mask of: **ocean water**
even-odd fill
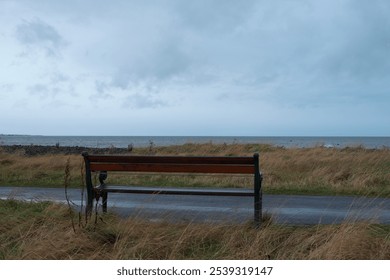
[[[213,143],[220,144],[224,143],[229,144],[237,143],[242,144],[250,143],[267,144],[289,148],[307,148],[317,146],[322,146],[330,148],[340,148],[362,146],[369,149],[375,149],[390,148],[390,137],[263,137],[231,136],[227,137],[223,136],[219,137],[215,136],[43,136],[21,135],[0,135],[0,145],[45,145],[54,146],[58,144],[61,146],[98,147],[96,148],[110,147],[127,148],[129,144],[137,147],[160,146],[181,145],[187,143]]]

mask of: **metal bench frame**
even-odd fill
[[[107,212],[107,206],[108,192],[123,193],[159,194],[168,195],[194,195],[217,196],[247,196],[254,197],[254,220],[256,228],[261,225],[262,217],[262,177],[259,167],[259,156],[256,152],[252,157],[205,157],[183,156],[143,156],[121,155],[90,155],[84,151],[83,155],[85,164],[85,179],[87,190],[87,214],[91,213],[93,206],[93,202],[94,198],[102,197],[103,212]],[[254,181],[253,190],[247,189],[213,189],[167,188],[123,186],[114,186],[105,184],[104,180],[106,180],[108,171],[132,172],[167,173],[185,173],[190,174],[194,173],[211,174],[253,174]],[[95,187],[92,182],[92,172],[100,172],[99,177],[100,185]]]

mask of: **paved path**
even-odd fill
[[[160,220],[165,219],[179,221],[238,222],[245,222],[253,219],[253,198],[239,197],[218,197],[196,196],[164,195],[120,194],[109,193],[108,210],[113,211],[123,216],[139,216],[154,220]],[[339,223],[344,221],[369,220],[385,224],[390,224],[390,199],[378,198],[363,198],[348,196],[339,197],[331,196],[309,196],[287,195],[263,195],[263,211],[273,217],[274,222],[282,224],[326,224]],[[66,202],[64,189],[58,188],[12,187],[0,187],[0,199],[12,198],[30,201],[48,201]],[[77,189],[69,189],[69,197],[76,206],[81,206],[81,191]]]

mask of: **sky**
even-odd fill
[[[189,136],[390,136],[390,1],[384,0],[248,0],[244,1],[230,0],[110,0],[66,0],[0,0],[0,134],[64,135]]]

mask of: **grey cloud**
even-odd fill
[[[70,80],[70,77],[67,75],[60,72],[55,72],[50,75],[50,82],[53,84],[55,84],[67,82]]]
[[[279,6],[273,2],[260,2],[248,17],[248,19],[234,36],[237,43],[230,41],[232,48],[224,48],[225,54],[216,62],[234,73],[234,64],[245,79],[234,83],[238,85],[257,88],[253,98],[272,100],[281,105],[304,106],[320,106],[342,102],[353,104],[364,101],[368,95],[381,97],[383,101],[388,99],[383,88],[390,88],[390,31],[389,2],[379,1],[371,1],[362,6],[350,4],[354,1],[345,1],[336,6],[331,1],[321,2],[290,2],[284,6]],[[221,59],[229,54],[236,54],[237,60],[228,59],[226,63]]]
[[[225,49],[229,49],[232,43],[229,39],[230,33],[245,20],[245,16],[251,9],[255,1],[247,1],[240,3],[233,1],[222,2],[218,1],[192,1],[188,2],[178,1],[166,1],[157,10],[156,6],[135,1],[131,5],[121,1],[119,5],[127,12],[126,16],[121,13],[116,15],[118,29],[113,30],[104,24],[106,18],[103,14],[103,20],[99,19],[99,23],[109,30],[106,36],[99,45],[99,50],[90,51],[88,60],[92,59],[104,67],[111,64],[116,67],[108,67],[111,78],[111,86],[126,89],[133,83],[140,81],[156,84],[162,83],[175,79],[192,83],[204,82],[209,83],[221,76],[211,72],[207,73],[208,69],[214,68],[222,60],[227,60],[223,55]],[[237,54],[233,46],[229,59],[236,59]],[[226,68],[222,64],[219,68]],[[113,15],[110,9],[109,15]]]
[[[90,52],[80,64],[101,71],[106,78],[103,82],[95,82],[95,98],[119,98],[128,92],[133,93],[123,101],[124,107],[141,108],[167,106],[167,102],[153,87],[166,90],[170,83],[182,83],[200,93],[211,88],[207,92],[221,102],[225,99],[263,101],[287,107],[324,106],[341,103],[363,102],[372,95],[387,100],[390,77],[390,2],[377,0],[369,1],[358,0],[348,1],[266,1],[204,0],[194,1],[168,0],[156,6],[142,1],[116,1],[109,5],[103,1],[95,1],[92,10],[87,4],[76,1],[71,5],[62,3],[46,3],[42,6],[53,6],[52,12],[66,10],[69,19],[69,15],[85,18],[84,31],[91,27],[101,28],[101,33],[90,37],[86,34],[81,34],[77,37],[85,48],[77,53]],[[24,44],[59,50],[65,42],[54,28],[41,20],[34,20],[18,25],[18,40]],[[151,88],[138,90],[140,86]]]
[[[58,55],[59,49],[65,45],[65,41],[64,40],[54,27],[50,25],[39,19],[35,19],[30,21],[24,21],[16,27],[16,37],[19,41],[19,42],[28,47],[32,46],[36,46],[41,48],[45,50],[47,56],[53,56]]]
[[[345,13],[343,18],[338,18],[338,26],[329,32],[334,33],[330,38],[332,41],[328,43],[329,47],[319,62],[326,74],[335,79],[350,79],[354,82],[366,82],[372,79],[385,78],[389,78],[390,62],[390,19],[388,15],[390,11],[390,2],[385,3],[381,1],[372,1],[368,2],[358,1],[361,5],[356,5],[353,0],[349,5],[345,7]]]
[[[35,84],[27,87],[27,91],[30,96],[28,99],[28,105],[33,104],[39,104],[40,107],[44,109],[51,108],[58,108],[68,106],[70,106],[70,104],[67,100],[63,98],[63,95],[66,94],[73,97],[77,96],[74,89],[71,85],[63,87],[55,84]],[[16,103],[15,106],[22,107],[27,105],[25,102],[20,101],[17,105]]]
[[[124,89],[128,87],[129,83],[139,81],[137,80],[148,81],[155,83],[169,80],[173,78],[183,76],[187,71],[190,64],[189,58],[179,50],[174,47],[161,46],[146,54],[136,57],[132,63],[126,65],[122,65],[118,70],[118,72],[114,73],[112,81],[112,86],[116,86]]]
[[[123,88],[113,82],[95,81],[95,88],[96,92],[88,97],[91,101],[108,100],[115,100],[121,103],[123,108],[143,109],[148,108],[152,108],[165,107],[170,105],[161,98],[159,88],[152,83],[147,81],[139,82],[126,82],[126,84]]]
[[[167,103],[161,100],[150,94],[141,93],[137,93],[135,94],[129,95],[125,100],[122,106],[124,108],[129,108],[127,107],[139,109],[151,108],[164,107],[168,105]]]
[[[172,9],[176,14],[184,28],[191,32],[194,30],[202,30],[202,32],[210,33],[219,32],[231,32],[244,21],[248,14],[255,5],[256,1],[252,0],[245,1],[227,0],[222,1],[218,0],[181,1],[173,1]]]
[[[113,47],[112,59],[117,63],[117,69],[111,72],[111,86],[118,87],[125,90],[131,84],[140,81],[148,81],[152,83],[158,83],[170,80],[179,77],[185,76],[191,67],[192,63],[191,55],[182,46],[181,38],[170,29],[170,23],[167,23],[162,33],[154,34],[155,30],[149,30],[150,26],[144,30],[140,27],[140,32],[146,32],[146,39],[144,35],[138,38],[136,34],[124,39],[124,43]],[[116,43],[118,38],[114,38]]]
[[[112,87],[106,83],[104,82],[99,81],[95,81],[95,85],[96,93],[90,96],[91,101],[92,100],[101,99],[108,99],[113,97],[112,94],[108,93],[111,91]]]
[[[57,96],[66,93],[64,92],[69,93],[69,95],[75,96],[74,88],[70,85],[68,87],[56,84],[57,83],[52,83],[44,84],[38,83],[40,84],[35,84],[28,87],[27,86],[27,90],[30,95],[39,97],[41,100],[49,98],[53,98]]]
[[[4,94],[8,94],[9,92],[13,91],[13,90],[15,86],[14,84],[6,83],[4,84],[0,84],[0,95]]]
[[[51,91],[47,85],[43,84],[36,84],[32,86],[31,85],[28,89],[28,92],[32,95],[38,96],[40,99],[44,99],[48,97]]]
[[[95,87],[100,94],[102,94],[109,88],[107,84],[104,82],[99,81],[95,81]]]

